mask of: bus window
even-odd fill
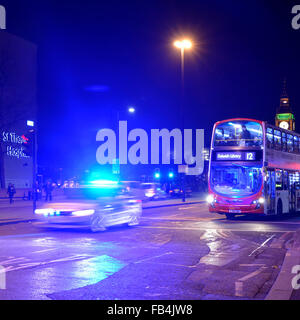
[[[299,140],[298,136],[294,136],[294,152],[299,153]]]
[[[290,172],[289,177],[290,186],[291,185],[295,185],[294,184],[299,182],[299,173],[297,172]]]
[[[286,133],[284,132],[282,132],[282,151],[287,151],[287,144]]]
[[[276,170],[275,171],[275,178],[276,186],[276,190],[283,190],[283,179],[282,170],[278,169]]]
[[[267,147],[269,148],[273,148],[273,129],[269,127],[267,129],[267,136],[266,134],[267,140]]]
[[[261,146],[263,142],[263,136],[262,127],[260,123],[252,121],[240,120],[233,120],[231,121],[225,122],[218,125],[215,130],[214,139],[214,146],[239,146],[244,147]]]
[[[289,152],[293,152],[293,135],[287,134],[287,151]]]
[[[275,209],[275,196],[276,198],[275,186],[276,182],[275,181],[275,174],[274,170],[268,170],[267,173],[266,177],[266,181],[264,185],[264,194],[265,194],[268,211],[269,214],[274,213]]]
[[[213,190],[221,195],[242,197],[251,195],[257,193],[260,189],[262,185],[262,177],[261,168],[254,166],[250,166],[230,165],[226,166],[220,165],[212,165],[211,167],[210,184]]]
[[[281,142],[281,131],[277,130],[274,130],[274,146],[276,150],[281,150],[282,145]]]

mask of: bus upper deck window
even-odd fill
[[[248,147],[261,146],[263,141],[262,137],[263,137],[262,127],[260,123],[252,121],[244,120],[234,120],[221,123],[216,126],[214,137],[214,146],[233,146]]]
[[[294,136],[294,152],[299,153],[299,137],[298,136]]]

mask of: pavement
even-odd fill
[[[297,290],[294,289],[292,284],[300,286],[299,276],[296,274],[300,272],[300,231],[296,231],[291,241],[287,251],[279,274],[275,282],[267,296],[265,300],[300,300],[300,294],[299,289]]]

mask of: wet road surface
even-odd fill
[[[6,268],[6,290],[0,290],[0,299],[179,299],[263,299],[271,287],[280,269],[285,253],[293,234],[300,226],[300,216],[288,217],[282,220],[265,218],[237,218],[230,222],[220,215],[209,213],[205,204],[193,204],[144,210],[141,225],[136,227],[115,227],[101,233],[93,233],[82,230],[64,230],[40,229],[30,223],[24,223],[0,226],[0,265]]]

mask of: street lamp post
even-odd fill
[[[184,104],[185,96],[184,75],[184,66],[185,50],[191,49],[192,47],[192,43],[191,41],[187,39],[182,39],[184,40],[178,40],[174,42],[174,46],[179,49],[180,49],[181,57],[181,110],[182,128],[182,132],[184,132]],[[186,201],[185,184],[185,173],[182,173],[182,201],[184,202]]]
[[[115,164],[114,162],[115,167],[118,167],[118,170],[116,172],[118,171],[119,172],[115,174],[118,174],[119,178],[120,181],[120,167],[119,158],[118,158],[116,159],[115,160]],[[117,110],[117,132],[119,129],[120,113],[123,110],[119,108]],[[127,112],[130,114],[134,114],[136,112],[136,108],[132,106],[130,106],[127,108]]]
[[[31,131],[33,135],[32,148],[32,160],[33,158],[32,165],[32,193],[33,209],[33,213],[35,213],[37,197],[37,188],[36,184],[37,172],[37,131],[35,122],[30,120],[27,120],[27,126],[30,127],[30,133]]]

